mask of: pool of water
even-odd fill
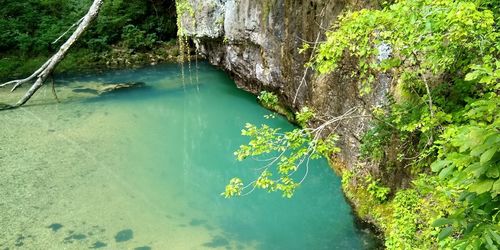
[[[60,103],[54,102],[50,88],[44,87],[27,106],[18,110],[0,111],[0,249],[236,249],[369,249],[372,243],[369,234],[355,226],[353,215],[340,190],[340,181],[323,159],[312,163],[309,175],[292,199],[257,191],[248,196],[226,199],[220,195],[229,179],[237,175],[246,181],[255,179],[260,162],[250,160],[237,162],[232,152],[249,139],[239,135],[245,123],[267,124],[287,130],[293,127],[281,117],[264,119],[269,112],[257,104],[254,96],[237,89],[225,73],[202,62],[196,72],[186,73],[183,81],[179,65],[170,64],[136,69],[110,71],[97,74],[64,75],[56,79]],[[78,95],[70,90],[98,82],[120,82],[125,81],[143,81],[148,87],[100,96],[89,94]],[[21,94],[7,94],[7,89],[1,89],[0,97],[12,102]]]

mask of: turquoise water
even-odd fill
[[[61,104],[54,102],[49,88],[43,89],[28,106],[20,109],[0,112],[0,119],[3,123],[0,138],[0,229],[0,249],[86,249],[90,248],[119,249],[369,249],[371,244],[370,235],[356,227],[351,211],[340,190],[340,181],[324,160],[312,161],[309,176],[291,200],[278,195],[257,191],[247,196],[227,200],[220,195],[229,179],[237,175],[247,181],[255,179],[262,162],[249,159],[243,162],[237,162],[232,153],[248,139],[239,135],[245,123],[266,124],[287,129],[293,127],[283,118],[265,119],[264,115],[271,114],[256,103],[254,96],[237,89],[225,73],[206,64],[200,64],[197,72],[187,73],[183,82],[178,65],[162,65],[138,69],[110,71],[98,74],[65,75],[57,80]],[[70,89],[98,82],[120,82],[125,81],[143,81],[149,87],[99,96],[89,95],[73,95]]]

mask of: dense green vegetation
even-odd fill
[[[379,73],[389,73],[397,84],[389,106],[372,108],[377,119],[363,141],[363,150],[366,160],[380,164],[393,161],[403,162],[415,178],[413,187],[398,191],[388,205],[392,211],[377,220],[386,228],[387,246],[394,249],[427,245],[431,248],[436,237],[439,241],[438,245],[452,247],[497,249],[500,244],[500,220],[498,216],[500,212],[500,154],[499,107],[500,73],[499,68],[500,43],[497,23],[499,16],[498,8],[493,1],[477,2],[444,0],[440,1],[400,1],[382,10],[368,10],[346,13],[338,23],[338,28],[328,34],[328,41],[321,46],[315,62],[320,73],[327,73],[335,69],[346,53],[356,58],[358,63],[353,74],[359,77],[362,87],[361,94],[369,93]],[[397,159],[389,159],[385,153],[396,143],[400,152]],[[391,56],[380,60],[379,51],[384,44],[391,48]]]
[[[94,65],[105,62],[112,48],[116,50],[145,52],[159,46],[165,41],[169,41],[176,38],[177,33],[174,1],[162,0],[154,0],[150,1],[136,0],[127,1],[121,0],[104,1],[104,2],[97,20],[78,42],[61,66],[62,69]],[[67,30],[86,13],[92,1],[88,0],[83,1],[77,0],[64,1],[60,0],[33,0],[21,1],[7,0],[2,2],[2,7],[0,11],[0,58],[0,78],[4,78],[27,73],[38,67],[46,59],[48,55],[54,53],[70,34],[72,30],[56,43],[52,43]]]
[[[360,216],[372,220],[383,229],[388,249],[430,249],[434,248],[497,249],[500,245],[500,121],[500,70],[500,36],[498,24],[500,17],[499,7],[497,1],[402,0],[378,10],[364,10],[345,13],[327,35],[327,41],[321,45],[310,65],[316,68],[320,74],[328,74],[347,61],[356,61],[351,75],[360,81],[360,95],[369,95],[380,74],[387,74],[394,80],[387,105],[372,107],[374,119],[372,126],[363,139],[361,150],[364,162],[381,165],[384,171],[394,171],[398,168],[412,177],[411,186],[395,186],[384,175],[376,176],[368,170],[363,162],[349,170],[343,169],[343,185],[346,195],[358,203]],[[278,130],[264,126],[247,125],[242,134],[252,137],[251,141],[235,153],[239,158],[277,152],[257,180],[245,186],[240,179],[233,179],[225,192],[227,196],[241,194],[242,190],[253,187],[282,192],[288,198],[300,182],[293,179],[291,174],[305,161],[322,153],[329,156],[337,150],[334,144],[336,135],[321,139],[303,122],[304,127],[282,134]],[[386,152],[397,149],[399,153],[394,157]],[[274,102],[267,94],[261,98]],[[274,165],[274,172],[269,170]]]

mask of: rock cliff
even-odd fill
[[[262,90],[270,90],[279,95],[282,102],[292,110],[297,110],[304,106],[312,107],[317,113],[323,115],[315,122],[320,123],[322,118],[340,116],[353,108],[357,109],[357,118],[343,121],[334,131],[340,135],[339,145],[343,151],[336,158],[344,167],[353,168],[358,162],[360,139],[369,127],[371,109],[386,102],[386,95],[391,89],[388,77],[380,76],[371,94],[360,97],[356,76],[352,76],[350,66],[353,62],[348,59],[337,71],[328,75],[319,75],[312,69],[308,69],[304,66],[311,58],[311,49],[305,53],[298,53],[304,43],[309,43],[311,48],[325,38],[325,33],[345,8],[371,8],[375,6],[367,1],[336,0],[332,1],[312,0],[297,1],[289,0],[183,0],[183,11],[179,14],[180,32],[194,41],[197,51],[206,57],[212,64],[222,67],[233,77],[240,88],[256,93]],[[400,177],[406,173],[402,173],[380,170],[378,164],[362,168],[386,179],[395,187],[404,185],[405,178]]]

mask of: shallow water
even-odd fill
[[[237,175],[247,181],[255,178],[260,162],[249,160],[237,163],[232,153],[248,139],[240,136],[240,131],[246,122],[257,124],[265,123],[290,130],[292,125],[280,117],[269,120],[264,118],[269,112],[258,105],[253,96],[238,89],[224,73],[206,64],[200,64],[197,73],[187,74],[183,83],[178,65],[163,65],[132,70],[121,70],[89,75],[66,75],[57,79],[60,105],[53,100],[50,88],[42,89],[28,106],[18,110],[0,111],[0,249],[87,249],[91,248],[114,249],[369,249],[371,242],[368,234],[356,228],[351,211],[340,190],[340,181],[324,160],[313,161],[308,177],[292,199],[257,191],[248,196],[230,199],[223,198],[220,194],[229,179]],[[142,81],[149,87],[100,96],[91,94],[75,95],[70,90],[75,87],[84,86],[97,81],[107,82]],[[5,88],[0,94],[1,98],[11,101],[17,98],[16,94],[7,96]]]

